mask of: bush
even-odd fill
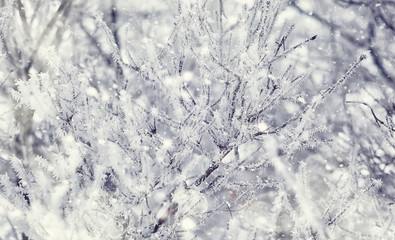
[[[348,153],[352,143],[363,144],[355,140],[356,135],[341,131],[336,135],[327,121],[347,121],[343,114],[331,111],[344,96],[344,85],[368,54],[363,53],[348,67],[343,68],[333,83],[312,88],[311,75],[314,69],[306,68],[299,59],[305,49],[319,41],[318,33],[299,39],[293,33],[295,25],[286,20],[285,1],[151,1],[143,2],[73,1],[49,2],[16,0],[3,2],[1,35],[3,44],[2,77],[3,104],[0,197],[3,225],[7,227],[0,234],[7,239],[178,239],[365,239],[390,238],[394,233],[391,208],[377,192],[383,184],[381,180],[369,177],[368,164],[361,165],[356,149]],[[391,119],[385,121],[378,117],[375,122],[390,131],[374,133],[393,142]],[[356,117],[360,111],[352,111],[351,116]],[[383,151],[393,151],[393,144]]]

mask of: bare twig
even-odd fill
[[[370,110],[375,120],[375,121],[378,125],[379,127],[381,123],[383,125],[384,125],[384,121],[380,120],[375,113],[372,107],[370,107],[367,103],[356,101],[346,101],[346,103],[354,103],[363,105],[368,107]]]

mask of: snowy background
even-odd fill
[[[395,239],[395,67],[395,2],[391,0],[292,0],[288,1],[256,0],[87,0],[0,0],[0,239],[231,239]]]

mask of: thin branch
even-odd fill
[[[219,56],[221,64],[223,60],[223,39],[224,35],[223,26],[223,17],[224,13],[223,0],[219,0],[219,26],[220,30],[219,49]]]
[[[385,121],[380,120],[375,113],[372,107],[370,107],[367,103],[356,101],[346,101],[346,103],[354,103],[363,105],[368,107],[370,110],[375,120],[375,121],[378,125],[379,126],[381,125],[379,124],[385,125],[384,122]]]
[[[253,134],[254,138],[262,135],[273,134],[277,133],[288,125],[293,122],[298,121],[300,122],[304,117],[316,109],[321,103],[328,98],[333,91],[337,89],[350,77],[352,73],[363,60],[366,59],[366,55],[362,54],[355,63],[350,66],[350,67],[342,77],[332,86],[328,88],[324,91],[322,92],[314,99],[312,104],[308,106],[301,112],[295,116],[291,118],[281,125],[273,130],[269,131],[268,130],[262,131],[256,132],[258,133]]]
[[[17,5],[19,13],[23,26],[24,31],[26,35],[29,40],[31,39],[31,34],[30,29],[26,20],[25,8],[24,7],[21,1],[22,0],[17,0]]]
[[[9,78],[10,74],[14,71],[12,69],[8,74],[4,81],[0,84],[0,89],[2,87]]]
[[[223,153],[222,153],[220,158],[218,162],[213,162],[206,170],[195,182],[195,186],[198,186],[204,181],[220,166],[220,162],[226,157],[228,153],[232,151],[232,148],[226,148]]]
[[[305,44],[316,39],[317,37],[317,35],[315,35],[310,38],[305,40],[305,41],[298,44],[294,46],[290,49],[289,49],[281,54],[276,56],[271,60],[264,64],[262,65],[265,66],[269,65],[278,60],[282,58],[284,58],[292,52],[299,48]]]
[[[59,17],[62,13],[62,11],[66,8],[67,4],[71,3],[72,0],[63,0],[57,10],[48,23],[46,27],[40,36],[40,37],[35,46],[31,56],[28,64],[25,68],[24,70],[26,75],[27,75],[36,57],[36,55],[44,39],[48,34],[53,27]]]

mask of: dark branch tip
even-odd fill
[[[366,59],[367,57],[367,55],[366,54],[362,54],[360,57],[360,59],[361,61]]]

